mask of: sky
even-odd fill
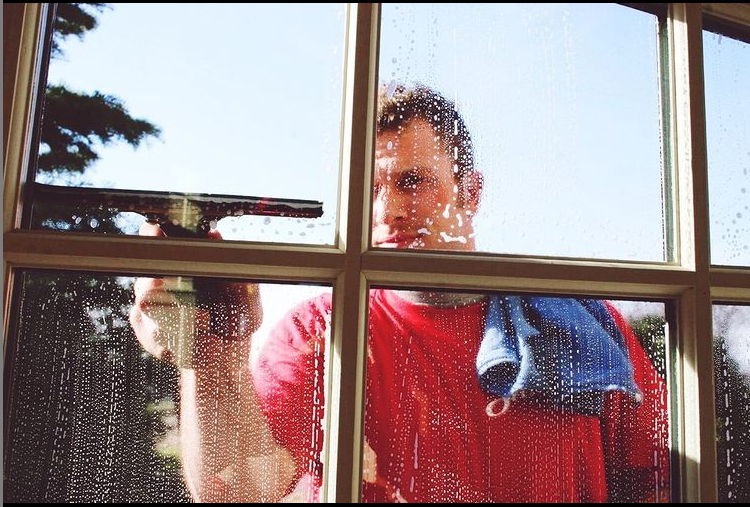
[[[704,48],[709,184],[709,197],[711,221],[711,249],[712,261],[716,264],[750,266],[750,122],[750,44],[704,31]]]
[[[379,82],[425,83],[456,102],[473,134],[477,167],[485,176],[484,196],[476,221],[478,250],[498,253],[647,261],[665,261],[657,39],[655,16],[614,4],[383,4]],[[345,9],[341,4],[296,5],[184,4],[177,10],[167,4],[113,4],[99,15],[99,27],[64,44],[65,57],[51,62],[49,80],[86,93],[97,90],[122,98],[132,116],[146,118],[162,128],[162,137],[134,149],[124,144],[101,149],[102,158],[84,177],[86,184],[108,187],[323,200],[324,217],[314,220],[246,216],[221,220],[218,227],[226,239],[317,244],[334,244],[339,153]],[[750,157],[747,122],[737,120],[750,117],[748,84],[747,45],[711,35],[706,37],[707,78],[712,227],[722,232],[711,240],[716,262],[750,265],[748,196]],[[726,67],[733,69],[733,79],[720,79]]]

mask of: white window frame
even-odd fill
[[[621,262],[475,254],[432,253],[373,250],[369,245],[375,101],[377,82],[379,4],[350,4],[346,39],[341,167],[336,244],[329,247],[174,239],[167,241],[144,237],[120,237],[20,230],[19,201],[30,152],[29,142],[40,61],[39,42],[45,20],[45,4],[24,3],[21,37],[4,48],[4,57],[17,59],[12,98],[7,141],[5,148],[3,223],[4,257],[4,353],[8,340],[9,304],[14,278],[19,270],[39,268],[116,273],[243,277],[257,280],[315,282],[333,284],[334,307],[327,387],[324,501],[358,502],[360,494],[368,288],[374,285],[492,290],[672,300],[677,310],[676,353],[670,386],[675,409],[672,415],[673,441],[679,456],[680,500],[716,502],[717,492],[712,333],[712,301],[750,303],[750,269],[710,266],[706,147],[702,52],[702,17],[704,12],[750,28],[750,8],[745,4],[669,4],[671,105],[672,125],[670,141],[676,210],[674,219],[676,263]]]

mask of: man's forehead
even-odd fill
[[[415,166],[432,165],[444,154],[442,143],[429,124],[419,125],[423,122],[416,122],[416,125],[410,124],[405,128],[395,131],[386,131],[378,134],[376,145],[376,165],[380,168],[386,168],[390,170],[396,170],[404,166],[411,168]]]
[[[431,150],[401,149],[382,150],[378,149],[375,155],[375,165],[378,170],[396,171],[400,172],[414,169],[415,167],[437,169],[438,161],[439,158],[436,152]]]
[[[420,119],[415,119],[404,124],[399,125],[394,128],[389,128],[377,134],[377,139],[386,143],[390,142],[394,144],[400,144],[407,140],[418,140],[428,142],[438,140],[438,135],[434,128],[427,121]]]

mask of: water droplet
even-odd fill
[[[442,214],[444,218],[448,218],[449,216],[450,204],[446,204],[446,206]]]

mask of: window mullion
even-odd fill
[[[683,267],[695,269],[695,285],[680,298],[678,329],[680,338],[678,369],[681,373],[682,384],[679,388],[681,413],[677,420],[681,425],[682,444],[680,451],[682,483],[682,500],[690,502],[715,502],[717,497],[712,336],[712,315],[709,270],[709,229],[707,192],[708,188],[706,146],[702,44],[702,4],[677,3],[672,5],[671,27],[674,93],[676,166],[679,201],[680,257]]]
[[[240,242],[221,242],[192,239],[170,239],[166,241],[160,238],[75,234],[35,231],[15,231],[4,235],[4,259],[15,268],[44,268],[139,274],[241,277],[262,279],[313,281],[332,281],[343,269],[343,254],[335,248],[318,246],[249,244]]]
[[[711,292],[713,300],[744,302],[750,302],[750,270],[744,269],[720,268],[715,267],[711,269],[710,277],[711,283]]]
[[[339,204],[339,248],[344,251],[344,271],[335,284],[332,323],[332,343],[329,368],[330,381],[326,406],[326,441],[324,461],[327,465],[324,480],[323,501],[358,502],[360,498],[364,397],[364,363],[366,344],[368,287],[361,268],[361,256],[369,248],[369,208],[374,131],[373,122],[376,81],[378,6],[374,4],[363,3],[350,5],[345,60],[345,96],[343,126],[341,189]]]
[[[399,251],[384,250],[364,253],[362,263],[364,271],[371,284],[411,287],[434,287],[467,290],[501,290],[546,293],[599,295],[610,297],[655,297],[666,298],[678,296],[695,284],[695,273],[679,266],[659,264],[636,264],[575,260],[554,260],[538,258],[516,258],[487,255],[447,255],[433,252]]]
[[[3,53],[4,67],[10,67],[12,92],[4,89],[3,122],[4,130],[3,143],[4,163],[3,170],[3,235],[18,226],[20,214],[18,204],[20,200],[22,182],[25,175],[29,153],[27,140],[30,136],[34,111],[34,101],[38,84],[36,79],[41,55],[40,34],[44,32],[44,23],[46,19],[46,5],[39,3],[3,5],[4,25],[7,17],[11,30],[14,22],[20,22],[18,37],[10,37],[4,41]],[[12,266],[6,255],[6,248],[4,244],[3,269],[4,276],[3,293],[4,298],[3,315],[3,355],[5,359],[5,348],[8,341],[12,288],[14,284],[14,276]],[[10,95],[10,101],[6,103],[6,95]],[[10,65],[7,60],[16,60]]]
[[[744,3],[703,3],[703,9],[705,13],[719,19],[740,25],[750,25],[750,4]]]
[[[21,4],[23,22],[17,46],[4,48],[4,58],[11,59],[17,56],[13,85],[12,104],[8,111],[4,110],[4,125],[8,125],[8,130],[4,154],[3,233],[8,232],[19,225],[20,210],[18,206],[23,181],[28,165],[29,153],[28,140],[31,136],[36,91],[39,85],[37,78],[40,62],[42,46],[39,42],[44,29],[47,9],[44,4],[36,3]],[[19,6],[12,6],[7,9],[17,10]],[[6,121],[5,115],[10,115]]]

